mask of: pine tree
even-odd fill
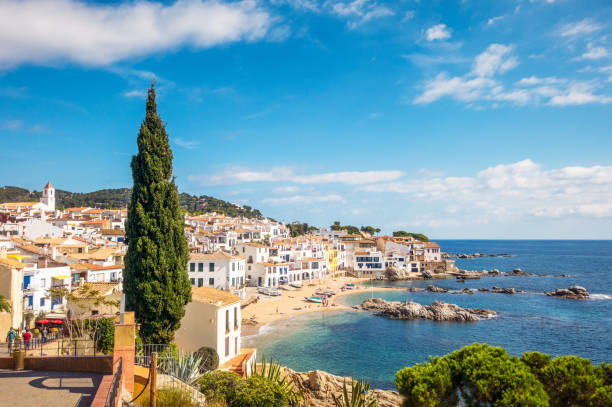
[[[148,91],[146,114],[137,138],[138,154],[132,157],[131,165],[134,184],[130,202],[128,208],[128,218],[126,224],[126,239],[128,250],[125,257],[124,278],[124,291],[126,295],[126,308],[135,311],[136,320],[141,324],[140,335],[145,343],[171,343],[185,311],[185,306],[191,299],[191,287],[187,272],[187,263],[189,256],[187,241],[184,232],[184,220],[180,206],[177,187],[172,176],[172,154],[164,124],[157,112],[154,83]]]

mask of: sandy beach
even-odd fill
[[[242,335],[246,336],[256,334],[261,326],[273,321],[305,313],[334,311],[339,310],[350,310],[351,308],[337,303],[338,298],[349,294],[362,292],[377,291],[405,290],[405,288],[378,287],[372,288],[363,284],[371,280],[349,277],[339,277],[333,278],[329,277],[321,280],[315,279],[310,283],[304,280],[304,285],[300,290],[289,286],[289,290],[280,290],[282,295],[278,297],[271,297],[257,293],[257,289],[253,287],[247,287],[247,299],[257,295],[258,302],[251,304],[242,309]],[[338,293],[331,297],[328,306],[315,303],[308,302],[303,298],[313,296],[318,289],[328,289]],[[354,290],[341,291],[341,287],[346,283],[356,284]]]

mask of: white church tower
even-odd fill
[[[42,192],[42,194],[41,203],[45,204],[47,206],[47,210],[50,211],[55,211],[55,190],[49,181],[44,188]]]

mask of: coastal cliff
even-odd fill
[[[317,370],[306,372],[295,372],[289,369],[285,369],[294,383],[297,389],[302,391],[308,406],[315,407],[334,407],[335,405],[332,398],[332,394],[338,397],[342,395],[345,379],[350,396],[352,378],[336,376],[326,372]],[[396,391],[375,389],[371,391],[372,396],[378,401],[378,407],[397,407],[402,405],[402,398]]]
[[[433,302],[431,306],[423,305],[411,301],[406,303],[396,302],[389,302],[379,298],[371,298],[362,302],[361,309],[374,312],[377,315],[393,319],[403,319],[407,320],[420,319],[439,321],[474,322],[483,319],[487,319],[496,314],[495,311],[484,309],[477,309],[463,308],[454,304],[450,304],[440,301]]]

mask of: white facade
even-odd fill
[[[24,270],[23,293],[24,291],[24,311],[31,311],[35,313],[42,311],[49,312],[65,306],[65,298],[47,298],[49,288],[54,287],[66,287],[70,290],[71,282],[71,274],[69,266],[61,266],[57,267],[40,268],[31,270],[28,269]]]
[[[55,211],[55,190],[49,181],[46,186],[44,188],[42,192],[41,202],[46,205],[48,211]]]
[[[222,290],[236,290],[241,288],[245,283],[245,259],[239,256],[235,256],[222,252],[218,252],[208,254],[196,253],[192,253],[188,265],[188,274],[192,286],[199,287],[204,286]]]

